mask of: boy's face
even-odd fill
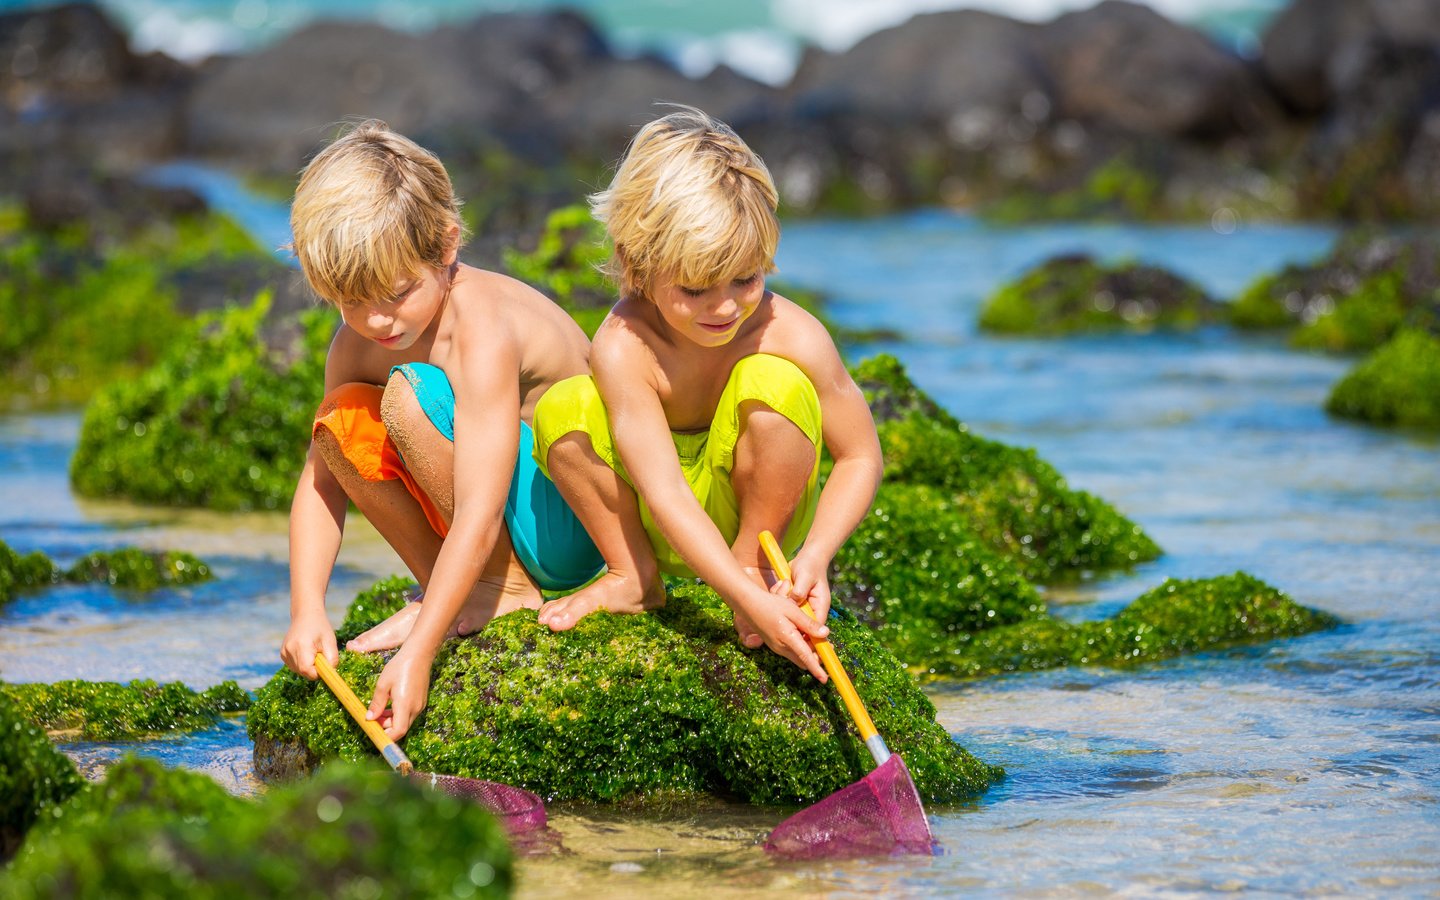
[[[388,349],[404,350],[415,344],[431,326],[441,309],[451,284],[449,272],[432,266],[422,266],[416,274],[402,279],[394,287],[394,292],[390,298],[381,301],[340,303],[340,312],[345,323],[360,335]]]
[[[703,347],[718,347],[729,343],[761,302],[765,292],[763,275],[758,271],[708,286],[681,285],[669,277],[658,278],[650,293],[660,315],[666,324],[678,334]]]

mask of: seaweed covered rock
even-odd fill
[[[22,555],[16,552],[3,541],[0,541],[0,606],[9,601],[21,590],[48,584],[54,580],[56,574],[54,564],[42,553],[37,551]]]
[[[1375,424],[1440,429],[1440,335],[1416,328],[1404,328],[1355,367],[1333,388],[1325,407],[1332,414]]]
[[[121,588],[137,590],[152,590],[163,585],[182,585],[202,582],[212,578],[209,566],[191,554],[180,551],[150,551],[137,548],[122,548],[117,550],[93,552],[81,558],[64,573],[65,580],[75,582],[100,582]]]
[[[512,856],[498,821],[478,805],[418,786],[376,765],[336,764],[298,785],[271,790],[254,801],[233,796],[207,777],[131,757],[110,769],[104,782],[86,787],[35,829],[12,864],[0,874],[0,895],[15,898],[140,896],[162,898],[223,897],[502,897],[510,895],[514,881]]]
[[[497,780],[526,787],[554,799],[617,800],[713,792],[765,804],[810,803],[856,780],[868,770],[868,753],[851,729],[837,694],[769,650],[744,650],[735,639],[730,611],[708,588],[687,583],[673,587],[665,610],[640,616],[590,615],[572,631],[554,634],[524,610],[495,619],[479,634],[446,642],[435,660],[429,704],[403,743],[417,769]],[[1004,774],[958,747],[935,721],[935,710],[902,666],[855,617],[838,611],[831,621],[832,640],[892,749],[904,755],[924,799],[943,803],[973,796]],[[372,757],[373,748],[324,687],[282,670],[259,692],[248,718],[258,773],[267,778],[284,778],[323,759]],[[340,637],[350,636],[404,602],[393,580],[357,600],[370,614],[348,617]],[[363,697],[370,694],[388,655],[342,654],[339,670]]]
[[[1030,449],[1014,447],[979,437],[963,426],[913,415],[879,425],[887,485],[908,484],[928,485],[944,492],[950,500],[945,513],[961,517],[969,529],[1028,579],[1042,583],[1083,572],[1127,567],[1160,556],[1160,548],[1135,524],[1090,493],[1070,489],[1058,472]]]
[[[227,681],[198,693],[179,681],[162,685],[150,680],[136,680],[127,684],[71,680],[53,683],[0,684],[0,699],[24,719],[52,731],[71,731],[88,740],[116,740],[172,731],[197,729],[211,726],[224,714],[243,711],[249,707],[250,697],[233,681]]]
[[[79,790],[84,783],[73,763],[53,746],[42,728],[30,721],[13,704],[0,702],[0,863],[10,858],[37,819]]]
[[[956,635],[1012,624],[1044,615],[1045,606],[1036,591],[1011,562],[994,551],[971,529],[969,521],[956,511],[953,496],[924,484],[883,484],[870,512],[835,557],[831,579],[832,595],[874,629],[883,644],[909,665],[927,658]]]
[[[1231,322],[1241,328],[1292,328],[1291,343],[1301,347],[1339,352],[1370,350],[1387,341],[1404,324],[1436,330],[1435,297],[1440,287],[1440,240],[1430,236],[1380,237],[1359,233],[1343,238],[1328,256],[1314,264],[1286,266],[1282,271],[1259,279],[1237,298],[1231,309]]]
[[[1244,572],[1208,579],[1168,580],[1140,597],[1111,618],[1071,624],[1047,617],[958,636],[921,665],[932,675],[971,677],[1076,665],[1130,665],[1161,660],[1189,653],[1219,649],[1301,635],[1334,627],[1339,621],[1329,614],[1301,606],[1277,589]]]
[[[330,310],[314,310],[302,315],[302,349],[286,362],[258,334],[270,302],[263,293],[249,307],[237,307],[201,320],[192,336],[176,343],[160,362],[133,381],[115,383],[97,393],[87,408],[71,470],[71,482],[84,496],[121,496],[142,502],[221,509],[281,509],[288,505],[309,438],[314,409],[323,393],[324,353],[336,325]]]
[[[1157,328],[1184,329],[1219,320],[1221,308],[1198,287],[1161,268],[1131,263],[1107,268],[1084,254],[1052,258],[994,293],[981,311],[979,322],[981,329],[1002,334],[1057,335],[1081,332],[1120,330],[1148,331]]]

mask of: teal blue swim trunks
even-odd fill
[[[504,518],[516,555],[542,589],[553,591],[573,589],[588,582],[604,568],[604,560],[580,522],[552,482],[540,469],[533,457],[533,431],[523,420],[520,424],[520,440],[504,511]],[[415,363],[392,367],[391,373],[399,372],[406,378],[430,421],[445,438],[453,443],[455,399],[452,387],[444,371],[434,365]]]

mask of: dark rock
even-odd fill
[[[1364,80],[1363,59],[1375,44],[1433,46],[1440,43],[1440,6],[1429,0],[1295,0],[1272,21],[1263,38],[1261,62],[1265,74],[1280,98],[1297,111],[1314,114],[1327,109],[1338,95],[1356,87]]]
[[[1168,20],[1150,8],[1121,0],[1106,0],[1091,9],[1063,15],[1041,28],[1039,47],[1059,95],[1059,114],[1084,121],[1104,123],[1141,134],[1214,139],[1259,130],[1270,116],[1268,96],[1258,78],[1242,60],[1219,47],[1201,33]]]

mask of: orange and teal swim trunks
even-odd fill
[[[603,569],[605,562],[584,528],[552,482],[534,461],[532,427],[523,422],[503,517],[517,557],[543,590],[571,590],[589,581]],[[352,382],[338,387],[326,396],[315,419],[312,430],[325,428],[333,435],[345,457],[366,481],[400,480],[419,504],[433,530],[443,537],[449,530],[441,513],[408,470],[380,415],[383,387]],[[406,378],[431,422],[445,439],[454,441],[454,393],[444,371],[429,364],[408,364],[394,368]]]

